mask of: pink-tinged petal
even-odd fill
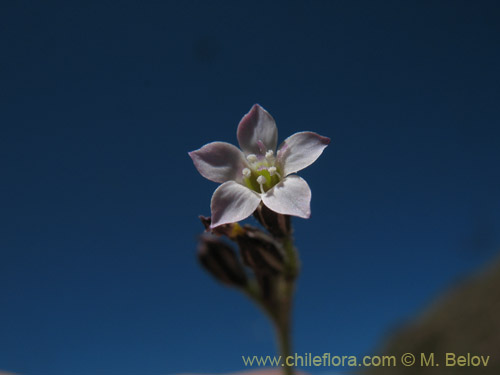
[[[310,211],[311,191],[306,181],[296,175],[290,175],[267,192],[262,197],[263,203],[271,210],[281,214],[296,216],[303,218],[310,218]]]
[[[246,154],[264,154],[268,150],[276,151],[277,137],[278,136],[276,124],[271,115],[263,108],[256,103],[247,114],[243,117],[238,126],[237,136],[240,147]]]
[[[227,181],[216,189],[212,197],[211,206],[212,219],[211,228],[214,228],[223,224],[233,223],[244,219],[251,215],[256,209],[260,203],[261,199],[258,194],[244,186],[233,181]]]
[[[223,142],[212,142],[195,151],[189,152],[189,156],[191,157],[196,168],[203,177],[215,182],[221,183],[232,180],[242,181],[242,171],[247,165],[244,155],[236,146]]]
[[[313,132],[300,132],[294,134],[286,139],[280,146],[278,153],[278,161],[282,166],[283,171],[286,176],[301,170],[312,164],[322,153],[324,149],[330,143],[330,139]]]

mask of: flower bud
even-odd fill
[[[283,215],[275,212],[266,207],[265,205],[261,204],[254,213],[254,217],[258,220],[260,224],[274,236],[278,238],[282,238],[290,235],[291,230],[290,219],[290,215]]]
[[[257,229],[244,225],[242,233],[235,238],[239,246],[243,261],[247,265],[254,270],[257,275],[266,274],[276,275],[282,272],[284,267],[284,254],[281,246],[274,241],[272,237]]]
[[[234,250],[228,245],[216,236],[210,235],[202,235],[198,249],[198,258],[202,266],[217,279],[223,283],[230,286],[243,287],[247,284],[247,277],[245,271]]]

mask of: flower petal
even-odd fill
[[[242,171],[247,165],[244,155],[236,146],[223,142],[212,142],[195,151],[189,152],[189,156],[191,157],[196,168],[203,177],[215,182],[222,183],[231,180],[242,181]]]
[[[310,211],[311,191],[305,180],[296,175],[290,175],[267,192],[262,197],[263,203],[270,209],[280,214],[297,216],[303,218],[310,218]]]
[[[240,147],[246,154],[264,154],[269,150],[275,151],[277,144],[277,128],[274,120],[270,114],[258,104],[255,104],[247,114],[243,117],[238,126],[237,132],[237,136]]]
[[[318,158],[329,143],[330,139],[313,132],[300,132],[292,135],[285,140],[280,146],[278,153],[278,161],[282,166],[285,176],[303,169],[310,165]]]
[[[233,181],[227,181],[216,189],[212,197],[211,206],[212,219],[211,228],[214,228],[223,224],[236,222],[244,219],[251,215],[256,209],[260,203],[261,199],[259,195],[246,187]]]

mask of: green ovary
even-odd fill
[[[249,177],[244,178],[245,185],[252,190],[256,191],[257,193],[261,193],[260,183],[256,180],[260,177],[258,176],[263,176],[266,181],[262,186],[264,192],[266,192],[278,183],[280,182],[280,177],[277,175],[282,173],[278,170],[272,177],[267,169],[256,170],[252,168],[251,170],[250,168],[251,174]]]

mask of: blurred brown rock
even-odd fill
[[[461,283],[433,304],[422,316],[412,323],[404,327],[391,336],[379,354],[384,355],[397,355],[397,367],[393,368],[383,367],[366,369],[362,374],[371,375],[445,375],[449,374],[458,375],[472,374],[491,375],[500,375],[500,260],[483,272]],[[487,367],[462,366],[446,367],[446,353],[455,353],[459,355],[466,355],[491,356]],[[435,363],[440,366],[429,367],[420,366],[420,353],[435,353]],[[399,359],[404,353],[413,353],[417,359],[416,364],[411,367],[403,367]]]

